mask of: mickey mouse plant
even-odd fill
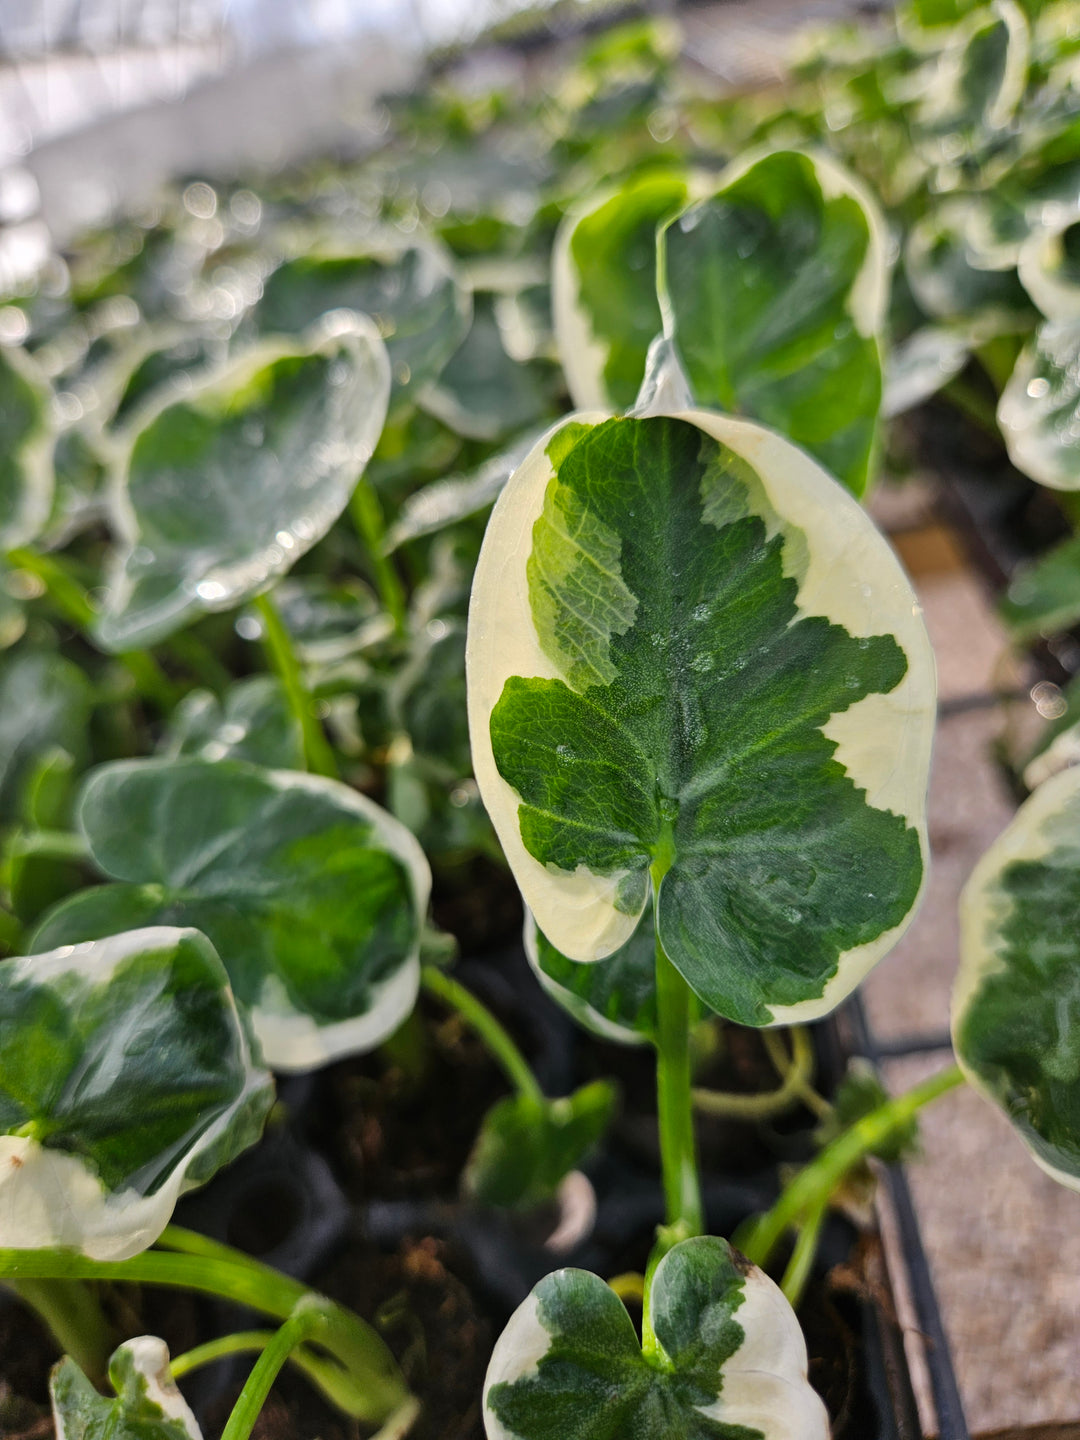
[[[582,1023],[606,1037],[654,1046],[665,1213],[645,1274],[640,1340],[619,1294],[595,1274],[563,1269],[540,1283],[511,1319],[494,1352],[484,1392],[490,1440],[562,1440],[572,1436],[819,1437],[829,1433],[824,1408],[807,1381],[805,1345],[785,1297],[758,1267],[792,1228],[801,1232],[784,1287],[795,1298],[807,1274],[825,1205],[852,1165],[896,1139],[921,1106],[961,1080],[956,1068],[877,1108],[840,1134],[740,1238],[745,1255],[706,1232],[694,1139],[690,1023],[702,1009],[752,1027],[794,1025],[828,1014],[896,943],[913,917],[927,872],[925,801],[935,709],[935,665],[918,603],[894,555],[859,505],[878,407],[880,279],[875,223],[843,178],[810,157],[785,152],[736,169],[701,199],[703,181],[667,176],[638,181],[570,219],[561,241],[562,329],[580,385],[596,403],[645,370],[637,405],[626,414],[584,409],[549,431],[517,469],[495,507],[474,578],[467,655],[470,723],[476,780],[528,908],[526,948],[547,989]],[[965,1070],[1017,1120],[1042,1164],[1074,1178],[1080,1170],[1080,1027],[1074,1014],[1080,771],[1056,793],[1034,799],[968,889],[955,1035]],[[759,422],[701,406],[701,396],[799,434],[802,449]],[[649,309],[647,264],[616,261],[655,244],[658,281]],[[845,487],[816,460],[838,456]],[[640,344],[655,321],[666,333]]]

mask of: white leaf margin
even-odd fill
[[[929,862],[926,799],[936,706],[936,666],[920,605],[896,556],[854,496],[806,453],[765,426],[703,410],[670,411],[660,406],[647,413],[687,420],[749,462],[761,479],[764,495],[750,498],[771,535],[781,532],[797,541],[785,547],[785,569],[799,581],[797,604],[801,615],[822,615],[857,637],[891,634],[904,651],[909,666],[900,684],[888,694],[873,694],[831,717],[821,729],[837,746],[835,757],[872,806],[903,817],[918,833],[923,863],[919,894],[902,922],[871,941],[843,953],[820,998],[770,1009],[770,1025],[801,1023],[828,1014],[899,940],[915,915],[925,886]],[[565,423],[597,425],[609,415],[589,411],[572,415],[547,432],[514,474],[494,507],[476,569],[470,606],[466,657],[469,721],[475,776],[485,805],[526,904],[552,944],[570,958],[585,962],[606,958],[630,938],[642,912],[629,915],[615,904],[622,875],[599,876],[582,866],[572,873],[543,865],[524,847],[517,819],[520,796],[497,770],[490,737],[489,718],[510,676],[566,679],[541,648],[531,613],[526,569],[532,534],[553,469],[545,448]]]
[[[1017,812],[1008,826],[979,860],[960,897],[960,961],[952,993],[951,1022],[954,1050],[966,1080],[1001,1114],[1001,1100],[967,1061],[958,1040],[968,1011],[987,979],[1008,969],[998,949],[1001,921],[1007,917],[1011,903],[999,888],[1002,871],[1016,862],[1043,860],[1055,851],[1063,838],[1076,845],[1080,829],[1080,766],[1072,766],[1045,779]],[[1031,1158],[1047,1174],[1067,1188],[1080,1192],[1080,1176],[1054,1166],[1017,1131]]]
[[[152,1195],[143,1195],[131,1188],[116,1192],[107,1191],[96,1174],[77,1157],[43,1146],[28,1136],[0,1135],[0,1248],[23,1250],[70,1248],[94,1260],[112,1261],[130,1258],[152,1245],[169,1222],[178,1197],[197,1182],[188,1182],[188,1172],[199,1156],[216,1145],[256,1091],[265,1088],[270,1078],[253,1056],[225,971],[221,966],[221,994],[231,1019],[245,1084],[235,1100],[180,1158],[169,1175]],[[4,962],[10,976],[42,982],[75,972],[102,985],[127,958],[147,950],[175,948],[180,943],[195,943],[218,966],[222,965],[212,944],[197,929],[154,926]]]

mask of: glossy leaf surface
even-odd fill
[[[882,389],[878,333],[883,321],[885,294],[884,229],[866,193],[834,162],[782,150],[724,175],[714,196],[693,205],[662,229],[659,281],[667,334],[673,338],[697,404],[760,420],[806,449],[858,496],[866,489]]]
[[[319,322],[294,352],[280,341],[256,349],[186,398],[167,405],[134,436],[116,505],[126,543],[113,566],[106,605],[96,628],[104,647],[118,651],[157,642],[202,611],[229,610],[263,590],[323,536],[344,508],[380,434],[386,410],[389,376],[385,350],[368,319],[339,313]]]
[[[961,908],[961,963],[953,998],[953,1039],[959,1060],[973,1085],[1007,1115],[1040,1166],[1062,1183],[1080,1190],[1080,768],[1073,767],[1043,782],[977,866],[964,891]]]
[[[471,308],[469,295],[457,282],[450,254],[432,241],[400,246],[396,244],[364,254],[309,254],[287,261],[268,277],[253,320],[262,334],[301,334],[324,312],[345,309],[371,316],[384,337],[390,357],[395,394],[412,396],[427,383],[435,379],[468,331]]]
[[[192,756],[210,760],[237,759],[272,768],[299,770],[304,768],[303,734],[280,681],[273,676],[255,676],[238,682],[228,690],[222,700],[206,690],[190,692],[175,708],[160,751],[170,759]]]
[[[1080,320],[1064,322],[1046,321],[1040,326],[1031,342],[1024,347],[999,402],[997,417],[1010,458],[1016,467],[1040,483],[1061,490],[1080,490]]]
[[[656,236],[658,225],[681,209],[689,196],[688,180],[682,173],[661,171],[638,176],[616,191],[567,216],[557,238],[553,257],[556,342],[573,401],[580,408],[608,406],[630,408],[641,386],[649,345],[662,328],[662,316],[656,290]]]
[[[516,878],[541,930],[566,957],[591,962],[612,954],[631,937],[650,898],[650,871],[663,876],[657,899],[660,938],[669,957],[706,1004],[731,1019],[758,1025],[826,1014],[892,945],[911,916],[923,879],[925,789],[934,713],[934,663],[916,602],[895,558],[852,497],[795,448],[759,427],[698,411],[682,416],[569,421],[538,446],[514,476],[494,510],[474,582],[468,655],[470,726],[476,779]]]
[[[494,1351],[485,1382],[484,1417],[488,1440],[655,1440],[828,1440],[826,1407],[808,1383],[805,1341],[793,1313],[776,1285],[719,1238],[700,1237],[675,1246],[657,1265],[648,1301],[657,1353],[643,1353],[635,1328],[621,1300],[599,1277],[582,1270],[564,1269],[546,1277],[512,1316]]]
[[[109,1378],[116,1395],[112,1400],[101,1395],[69,1356],[52,1369],[50,1390],[57,1440],[202,1440],[202,1432],[172,1377],[166,1343],[154,1336],[140,1336],[123,1344],[110,1359]]]
[[[168,1222],[178,1195],[256,1140],[273,1097],[270,1075],[254,1066],[224,970],[211,942],[195,931],[155,926],[2,963],[0,978],[0,1245],[19,1249],[70,1246],[98,1259],[122,1259],[150,1246]]]
[[[575,1091],[572,1095],[540,1103],[529,1096],[513,1095],[497,1103],[485,1118],[462,1181],[467,1192],[481,1203],[514,1208],[536,1206],[551,1198],[567,1175],[579,1166],[600,1142],[612,1118],[617,1098],[614,1086],[609,1081],[596,1081]]]
[[[418,983],[418,949],[430,882],[427,862],[409,832],[379,807],[343,784],[308,775],[264,769],[235,760],[124,761],[92,771],[82,794],[78,817],[96,865],[118,883],[83,891],[46,916],[33,941],[41,949],[152,922],[190,924],[209,934],[222,956],[238,999],[248,1010],[268,1063],[276,1069],[301,1070],[380,1043],[412,1010]]]

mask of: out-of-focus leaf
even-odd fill
[[[57,746],[84,764],[87,752],[87,731],[92,701],[91,683],[77,666],[52,651],[20,650],[0,658],[0,819],[13,819],[21,789],[33,771],[37,759]]]
[[[997,418],[1011,460],[1016,467],[1045,486],[1063,490],[1080,490],[1080,319],[1060,322],[1046,320],[1022,351],[998,403]]]
[[[105,648],[120,651],[160,640],[202,611],[229,610],[263,590],[321,538],[344,509],[379,436],[385,414],[389,382],[387,355],[369,320],[348,312],[324,317],[293,350],[285,342],[267,341],[182,399],[166,405],[133,438],[117,500],[117,518],[126,541],[112,566],[106,603],[95,629]]]
[[[0,552],[32,541],[48,519],[54,488],[52,400],[50,387],[34,361],[21,349],[0,346],[0,432],[4,436],[0,460]]]
[[[237,759],[272,768],[300,770],[304,768],[303,735],[280,680],[271,676],[255,676],[235,683],[221,700],[205,689],[188,693],[175,708],[159,749],[168,758],[191,756],[210,760]]]

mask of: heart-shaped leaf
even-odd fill
[[[646,1303],[653,1344],[644,1350],[622,1301],[599,1277],[583,1270],[565,1269],[545,1277],[513,1315],[494,1350],[485,1381],[484,1418],[488,1440],[595,1440],[599,1437],[676,1440],[827,1440],[829,1429],[825,1406],[808,1382],[806,1347],[796,1317],[776,1285],[719,1238],[702,1237],[677,1244],[657,1265]]]
[[[72,1247],[98,1260],[123,1259],[149,1247],[168,1223],[178,1196],[256,1140],[273,1098],[271,1076],[254,1065],[225,972],[209,940],[192,930],[154,927],[0,963],[0,1246],[13,1248]]]
[[[913,913],[924,873],[926,783],[934,715],[934,663],[918,605],[894,555],[852,497],[802,452],[760,426],[696,411],[602,420],[588,415],[565,423],[535,447],[496,504],[475,575],[467,659],[471,742],[477,783],[526,902],[549,941],[571,960],[597,961],[627,943],[650,899],[650,872],[662,878],[656,902],[660,938],[673,964],[710,1008],[742,1023],[761,1025],[826,1014],[894,944]]]
[[[658,282],[666,334],[673,340],[695,398],[699,404],[760,420],[806,449],[858,496],[866,489],[882,390],[879,344],[887,291],[885,228],[872,199],[835,161],[790,151],[780,151],[726,170],[715,193],[661,226]]]
[[[1080,1190],[1080,766],[1048,778],[1019,810],[1015,818],[978,864],[963,893],[961,909],[961,962],[953,997],[953,1038],[959,1061],[972,1084],[1007,1115],[1039,1165],[1060,1182]]]
[[[272,768],[303,770],[304,752],[302,731],[281,681],[271,676],[254,676],[232,685],[221,700],[205,689],[189,693],[175,708],[159,750],[170,759],[191,755],[210,760],[237,759]]]
[[[485,1118],[462,1181],[467,1192],[481,1203],[511,1208],[534,1207],[551,1198],[567,1175],[580,1166],[604,1136],[617,1104],[617,1093],[611,1082],[600,1080],[582,1087],[569,1096],[541,1102],[528,1095],[515,1094],[497,1103]]]
[[[54,486],[52,459],[54,439],[52,424],[52,397],[48,383],[30,356],[18,348],[0,347],[0,428],[5,439],[0,461],[0,552],[32,541],[49,518]]]
[[[662,328],[662,316],[656,290],[656,234],[658,225],[686,205],[691,183],[682,172],[660,170],[639,175],[614,192],[592,200],[566,217],[556,238],[553,256],[553,304],[557,346],[571,395],[577,408],[631,407],[641,385],[649,345]]]
[[[656,1041],[657,1028],[655,985],[656,960],[653,909],[647,906],[631,938],[605,959],[584,964],[567,958],[541,933],[530,911],[525,916],[524,951],[545,990],[584,1028],[606,1040],[630,1045]]]
[[[57,1440],[202,1440],[202,1432],[172,1377],[167,1346],[157,1337],[145,1335],[129,1340],[113,1353],[109,1365],[109,1378],[117,1398],[109,1400],[98,1392],[72,1359],[65,1357],[51,1372],[50,1393]]]
[[[1032,341],[1023,348],[999,401],[997,417],[1011,461],[1019,469],[1042,484],[1060,490],[1080,490],[1080,320],[1060,322],[1046,321],[1039,327]]]
[[[436,242],[426,239],[405,244],[388,241],[360,254],[308,254],[287,261],[268,277],[252,320],[262,334],[300,334],[325,312],[346,309],[371,316],[386,340],[392,368],[394,392],[399,399],[412,396],[438,375],[468,331],[471,311],[470,295],[457,282],[452,257]]]
[[[385,349],[367,318],[337,311],[316,324],[296,350],[279,341],[267,341],[180,400],[167,404],[135,435],[124,467],[123,486],[116,494],[117,522],[126,541],[111,569],[109,594],[95,633],[104,648],[119,651],[156,642],[202,611],[229,610],[263,590],[322,538],[344,508],[377,441],[386,412],[389,370]]]
[[[11,819],[19,802],[21,789],[33,768],[35,758],[58,746],[79,762],[85,763],[88,725],[92,702],[91,684],[78,666],[50,651],[21,650],[0,659],[0,820]]]
[[[236,760],[179,759],[120,762],[93,770],[85,785],[77,813],[94,861],[105,874],[122,883],[86,890],[46,915],[32,942],[39,950],[153,922],[194,925],[211,937],[224,961],[238,999],[248,1010],[268,1063],[277,1070],[306,1069],[379,1044],[411,1013],[419,981],[418,947],[431,883],[427,862],[411,834],[380,807],[343,784],[311,775],[267,770]]]

